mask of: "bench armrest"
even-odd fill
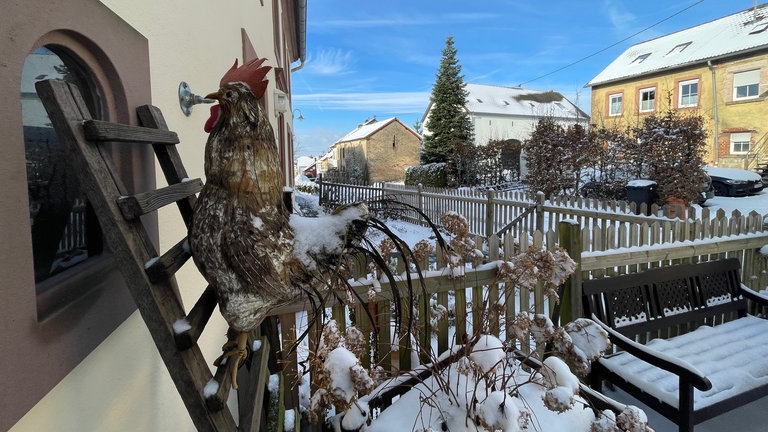
[[[652,365],[676,375],[680,377],[683,381],[688,382],[698,389],[704,391],[711,389],[712,385],[709,379],[695,367],[689,363],[681,359],[667,355],[632,340],[628,338],[599,320],[593,313],[591,319],[609,333],[610,338],[613,343],[628,353]]]
[[[762,306],[768,306],[768,296],[759,293],[755,291],[743,284],[741,284],[740,288],[740,292],[743,296],[749,300],[759,304]]]

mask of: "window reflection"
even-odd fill
[[[63,152],[47,114],[35,91],[34,82],[47,79],[60,79],[77,84],[84,93],[92,113],[98,115],[94,102],[97,92],[89,85],[85,75],[74,60],[63,52],[57,53],[48,48],[38,48],[27,57],[22,74],[21,95],[29,202],[29,211],[33,246],[35,281],[39,283],[80,263],[101,252],[102,246],[98,225],[79,186],[75,173],[68,167]]]

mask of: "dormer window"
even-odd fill
[[[650,53],[646,53],[641,55],[640,55],[634,59],[631,63],[632,64],[639,64],[645,61],[650,55]]]
[[[756,25],[755,25],[749,33],[750,35],[752,34],[756,34],[761,33],[767,29],[768,27],[768,22],[764,22]]]
[[[674,48],[667,53],[668,56],[678,54],[685,50],[687,47],[691,45],[691,41],[684,43],[676,45]]]

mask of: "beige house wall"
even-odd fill
[[[339,142],[334,145],[333,152],[338,164],[338,170],[350,172],[358,165],[362,165],[363,160],[355,161],[356,158],[364,158],[368,173],[369,182],[404,181],[406,167],[419,165],[419,154],[421,142],[421,138],[398,120],[394,120],[362,139]]]
[[[405,180],[405,171],[407,167],[419,165],[420,138],[415,135],[401,124],[396,121],[386,126],[370,137],[366,145],[366,153],[370,178],[370,182],[401,181]]]

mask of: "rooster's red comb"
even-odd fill
[[[236,59],[232,67],[225,73],[220,82],[222,86],[227,83],[236,82],[243,82],[247,84],[256,98],[261,98],[267,89],[268,82],[265,78],[271,67],[261,65],[267,60],[264,58],[257,58],[238,67],[238,60]]]

